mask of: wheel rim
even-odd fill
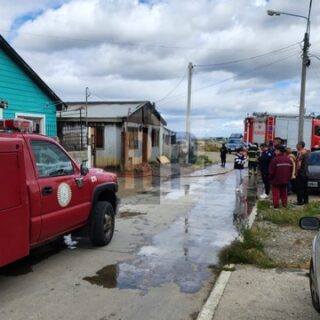
[[[112,217],[108,214],[106,213],[104,217],[104,232],[106,236],[107,236],[111,235],[113,228],[113,221]]]
[[[317,304],[319,303],[319,300],[317,292],[315,286],[315,277],[313,269],[313,267],[310,271],[310,288],[313,301]]]

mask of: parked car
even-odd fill
[[[242,140],[238,139],[229,139],[228,143],[226,145],[227,148],[229,153],[234,152],[238,149],[244,147],[244,144]]]
[[[308,187],[315,190],[318,189],[320,189],[320,151],[315,151],[310,153],[308,168]]]
[[[308,230],[319,231],[314,238],[312,248],[312,256],[310,262],[310,267],[309,280],[312,303],[316,311],[320,313],[319,288],[320,290],[320,231],[319,233],[320,225],[320,219],[316,217],[302,217],[299,223],[301,229]]]

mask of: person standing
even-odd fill
[[[305,148],[305,144],[303,141],[299,141],[297,145],[297,149],[298,153],[297,152],[296,167],[296,185],[297,201],[297,205],[301,205],[308,204],[309,200],[308,189],[308,167],[309,153]]]
[[[274,149],[275,151],[275,155],[270,164],[269,169],[269,179],[272,186],[272,199],[274,208],[279,208],[279,200],[281,199],[282,206],[286,208],[288,201],[288,184],[291,178],[292,172],[293,167],[291,161],[286,154],[286,148],[280,145],[276,145]]]
[[[261,153],[258,160],[261,175],[264,186],[264,193],[259,197],[262,199],[266,199],[270,194],[269,170],[269,166],[271,161],[273,157],[273,153],[270,151],[269,147],[265,144],[261,144],[260,149],[261,147]]]
[[[256,144],[254,144],[250,146],[248,150],[248,163],[249,177],[251,177],[253,175],[257,175],[258,156],[258,148]]]
[[[228,151],[224,143],[223,143],[221,148],[220,149],[221,166],[221,167],[225,167],[226,163],[226,159]]]
[[[239,192],[240,190],[240,186],[242,185],[243,181],[243,175],[244,165],[246,161],[246,158],[244,154],[244,150],[242,148],[238,148],[240,149],[237,149],[236,154],[234,160],[234,168],[236,176],[236,191]]]
[[[291,161],[293,167],[291,179],[288,186],[288,194],[292,194],[290,193],[295,192],[295,188],[296,172],[296,158],[294,154],[292,152],[291,148],[287,148],[287,155],[288,157]]]

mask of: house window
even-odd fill
[[[152,146],[155,147],[159,146],[159,130],[153,129],[152,130]]]
[[[138,149],[139,147],[138,132],[138,128],[128,128],[129,138],[129,149]]]
[[[96,127],[95,144],[96,148],[100,148],[103,149],[104,147],[104,127]]]
[[[31,120],[33,124],[33,129],[31,130],[35,133],[46,134],[45,129],[45,115],[32,114],[16,113],[16,118],[18,119],[22,119]]]

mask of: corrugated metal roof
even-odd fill
[[[134,102],[92,102],[88,103],[88,119],[92,118],[96,119],[101,118],[101,119],[108,118],[122,118],[126,117],[136,111],[148,102],[144,101],[138,101]],[[70,103],[66,103],[68,107],[66,111],[62,112],[61,117],[68,118],[79,118],[79,110],[82,109],[82,116],[85,116],[85,107],[86,109],[85,103],[81,102],[72,102]]]

